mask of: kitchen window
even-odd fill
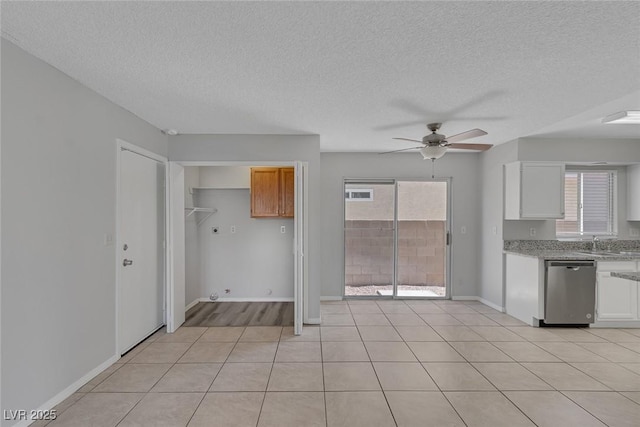
[[[556,222],[556,237],[573,237],[603,235],[608,236],[613,236],[617,234],[616,208],[616,190],[617,172],[612,170],[566,170],[565,175],[565,218]]]

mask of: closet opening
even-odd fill
[[[300,333],[302,325],[303,297],[306,275],[304,254],[305,240],[305,181],[306,165],[301,162],[228,162],[208,163],[172,162],[173,173],[170,194],[172,209],[172,254],[170,278],[173,283],[171,293],[174,300],[174,329],[181,325],[206,327],[229,326],[294,326],[294,332]],[[179,307],[183,307],[184,317],[180,319]]]

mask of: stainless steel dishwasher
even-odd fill
[[[545,291],[544,324],[584,324],[593,323],[594,319],[595,303],[596,268],[594,261],[567,261],[554,260],[545,262]]]

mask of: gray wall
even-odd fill
[[[2,409],[30,409],[39,407],[89,372],[115,355],[115,247],[104,245],[104,234],[115,235],[115,181],[116,137],[166,156],[167,140],[157,129],[2,38],[1,55],[2,163],[1,167],[2,203],[2,308]],[[3,426],[14,422],[3,421]]]
[[[374,153],[321,153],[322,171],[321,203],[322,209],[322,271],[323,276],[322,297],[335,297],[343,295],[344,250],[343,229],[343,178],[394,178],[412,180],[422,180],[431,178],[431,161],[425,161],[416,153],[391,154],[382,156]],[[452,296],[477,296],[477,249],[479,241],[480,217],[478,213],[480,185],[479,154],[449,153],[435,162],[436,177],[452,177],[452,282]],[[461,226],[466,226],[468,232],[463,235],[460,231]]]
[[[309,177],[308,250],[307,257],[309,269],[308,309],[308,319],[319,319],[320,315],[319,301],[320,297],[321,270],[320,259],[321,213],[320,196],[320,161],[319,136],[315,135],[180,135],[169,138],[169,160],[182,162],[195,161],[203,162],[212,161],[227,161],[250,162],[254,164],[263,164],[267,162],[290,161],[298,160],[309,162]]]
[[[496,146],[480,155],[481,163],[481,180],[482,184],[480,209],[481,213],[481,234],[478,255],[480,276],[480,281],[477,295],[483,299],[499,307],[503,307],[503,272],[502,268],[503,228],[503,210],[504,206],[503,187],[503,164],[517,160],[517,140],[508,143]]]

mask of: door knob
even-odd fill
[[[125,267],[133,264],[133,260],[125,259],[123,261],[123,266],[125,266]]]

